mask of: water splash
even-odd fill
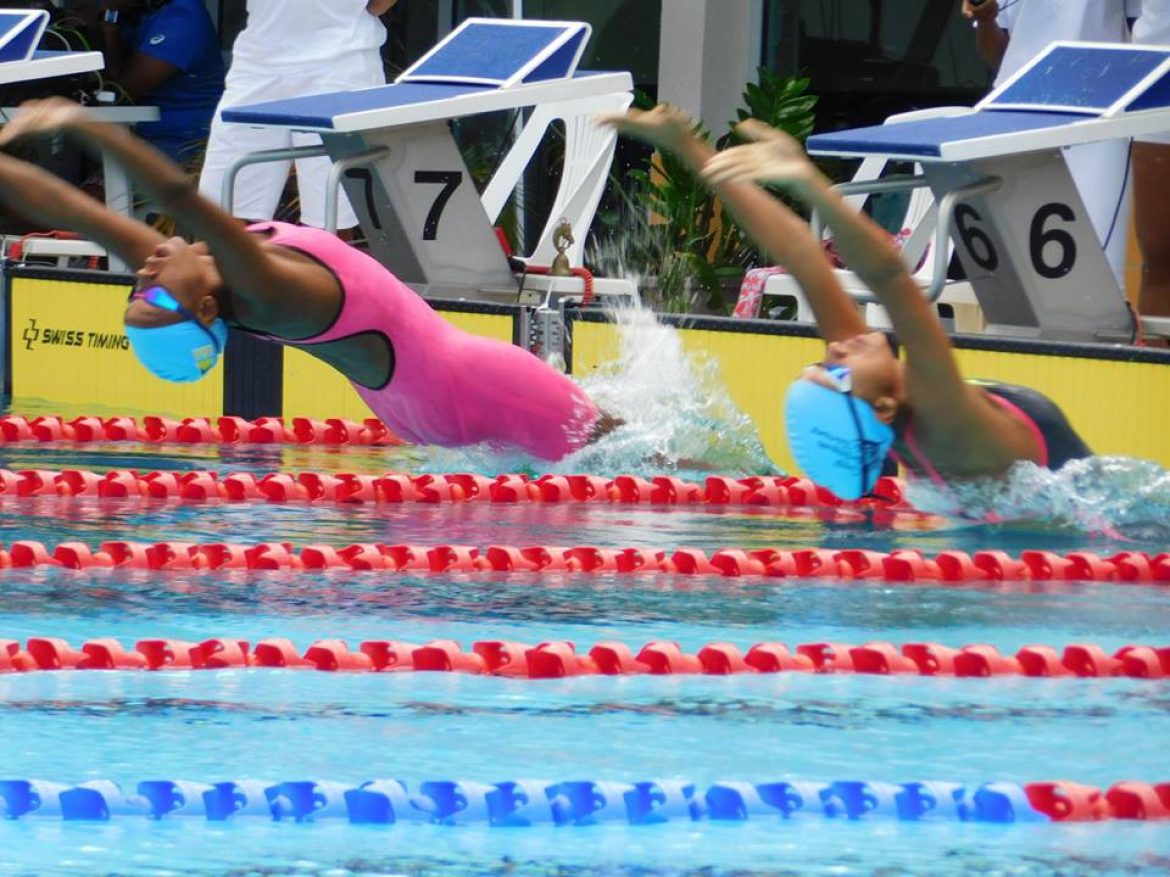
[[[600,406],[626,421],[624,426],[594,445],[584,448],[567,461],[578,467],[636,470],[650,465],[671,470],[709,470],[731,475],[771,473],[775,471],[762,445],[753,421],[733,403],[714,358],[684,350],[681,335],[673,328],[659,323],[649,309],[627,306],[612,313],[618,332],[618,357],[581,381],[584,388]]]
[[[582,387],[601,408],[624,421],[623,426],[596,442],[554,464],[482,446],[457,449],[436,449],[427,462],[434,471],[453,470],[543,472],[588,472],[604,475],[646,472],[715,472],[731,476],[775,473],[751,419],[735,406],[720,375],[716,359],[685,351],[679,332],[658,322],[651,310],[630,305],[610,312],[617,327],[618,356],[581,380]]]
[[[1070,531],[1093,535],[1101,534],[1164,545],[1170,538],[1170,472],[1151,461],[1118,456],[1099,456],[1071,461],[1056,472],[1028,463],[1019,463],[1003,478],[957,482],[941,489],[921,479],[910,483],[907,499],[918,508],[957,518],[1034,524],[1038,528]]]

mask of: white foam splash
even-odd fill
[[[1170,538],[1170,472],[1151,461],[1118,456],[1099,456],[1071,461],[1056,472],[1026,462],[1015,465],[1005,478],[954,482],[941,489],[922,479],[909,485],[908,498],[916,508],[970,520],[990,519],[1008,522],[1035,522],[1049,528],[1067,529],[1088,534],[1116,534],[1140,540]]]
[[[775,471],[763,448],[753,421],[732,402],[714,358],[686,351],[680,332],[657,321],[653,312],[641,307],[624,307],[611,313],[618,330],[618,357],[581,381],[583,387],[601,407],[625,421],[624,426],[594,445],[582,449],[567,461],[578,467],[636,470],[649,466],[671,470],[709,470],[731,475],[768,473]]]

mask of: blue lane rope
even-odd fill
[[[338,818],[354,823],[489,824],[495,826],[579,825],[603,823],[653,824],[671,821],[783,819],[813,816],[842,819],[950,820],[1001,823],[1050,821],[1050,817],[1032,806],[1025,786],[1009,782],[988,782],[975,787],[943,781],[898,783],[853,781],[719,782],[705,788],[684,780],[658,780],[642,782],[516,780],[492,784],[459,780],[425,781],[411,790],[403,780],[375,779],[358,785],[325,780],[276,782],[250,780],[210,783],[170,780],[142,781],[131,794],[111,780],[93,780],[71,785],[36,779],[0,780],[0,814],[9,819],[43,818],[101,821],[133,816],[151,818],[195,817],[215,821],[250,817],[299,822]]]

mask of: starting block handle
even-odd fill
[[[932,303],[936,302],[944,290],[947,278],[948,260],[939,254],[946,253],[949,240],[950,227],[957,204],[965,199],[993,192],[999,189],[1004,181],[998,177],[989,177],[988,179],[954,189],[948,192],[939,200],[937,224],[934,243],[936,255],[932,280],[927,295],[928,300]]]
[[[925,175],[892,175],[881,179],[841,183],[833,185],[832,189],[843,197],[860,194],[864,195],[903,191],[928,186]],[[824,233],[824,224],[818,213],[814,210],[810,219],[810,223],[815,239],[820,240]]]
[[[388,156],[392,150],[387,146],[378,146],[357,154],[338,159],[332,162],[327,179],[325,209],[325,229],[336,234],[338,222],[339,192],[343,175],[352,169],[369,166]]]
[[[950,226],[956,205],[967,198],[994,192],[1002,186],[1002,178],[991,177],[985,180],[957,188],[947,193],[939,200],[938,211],[933,243],[936,255],[931,282],[926,295],[929,302],[934,303],[939,299],[946,285],[948,265],[948,260],[943,254],[947,253]],[[841,183],[831,187],[842,196],[861,194],[906,191],[928,185],[924,175],[897,175],[878,180]],[[815,210],[810,220],[814,236],[819,241],[823,235],[824,224]],[[856,299],[865,303],[881,303],[875,298],[867,296]]]
[[[1148,316],[1142,316],[1141,321],[1144,335],[1147,335],[1164,338],[1170,338],[1170,317]]]
[[[255,164],[279,161],[289,161],[301,158],[327,156],[328,152],[324,146],[315,146],[295,147],[258,151],[244,154],[230,164],[225,174],[221,189],[221,206],[230,214],[233,208],[235,182],[239,173],[244,167]]]

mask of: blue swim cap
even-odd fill
[[[894,429],[879,420],[872,406],[865,401],[806,379],[798,379],[789,386],[785,402],[785,416],[788,441],[795,460],[806,476],[843,499],[851,500],[860,498],[871,491],[881,473],[885,458],[895,438]]]
[[[168,325],[146,328],[125,325],[125,332],[139,360],[155,376],[172,382],[187,382],[199,380],[215,365],[227,341],[227,326],[221,318],[217,318],[207,328],[191,319]]]

